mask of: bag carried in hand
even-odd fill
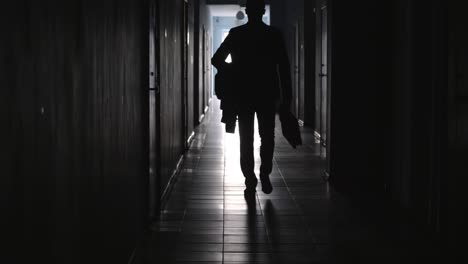
[[[299,145],[302,145],[302,141],[301,134],[299,128],[299,124],[297,119],[290,111],[286,110],[282,111],[281,110],[279,114],[280,116],[281,126],[283,135],[292,147],[295,148]]]

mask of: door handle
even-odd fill
[[[157,94],[161,93],[160,92],[160,88],[159,84],[155,84],[155,87],[151,87],[150,86],[149,91],[153,91]]]
[[[321,73],[317,75],[320,77],[326,77],[327,75],[328,74],[323,74]]]

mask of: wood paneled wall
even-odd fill
[[[3,230],[2,237],[8,242],[7,255],[1,254],[4,261],[11,263],[45,262],[52,263],[124,263],[129,259],[144,228],[145,214],[145,189],[147,177],[147,130],[146,101],[147,78],[142,78],[147,72],[147,60],[143,59],[147,50],[145,18],[147,10],[144,1],[127,1],[85,0],[49,1],[12,1],[2,4],[3,39],[0,51],[2,62],[0,85],[5,108],[1,113],[2,170],[0,180],[2,215]]]
[[[182,47],[183,37],[182,33],[183,27],[183,1],[159,0],[160,10],[160,32],[161,36],[160,41],[160,108],[160,127],[161,147],[160,151],[161,155],[161,185],[163,189],[167,186],[173,174],[179,160],[184,150],[184,129],[183,90],[182,55],[183,57]]]
[[[203,44],[203,28],[206,28],[206,36],[209,40],[210,32],[210,17],[204,0],[192,0],[187,2],[188,20],[186,33],[184,27],[184,0],[159,0],[159,29],[160,39],[158,44],[160,49],[159,67],[160,71],[160,105],[158,105],[160,122],[160,173],[161,193],[164,197],[169,194],[172,181],[177,172],[177,166],[186,148],[188,139],[198,124],[210,97],[210,81],[211,77],[209,60],[211,55],[210,47]],[[187,54],[184,45],[188,39]],[[183,82],[186,76],[186,83]]]
[[[445,4],[441,0],[423,1],[382,1],[378,3],[371,1],[356,3],[334,0],[332,4],[331,29],[331,44],[332,60],[330,77],[332,82],[331,123],[331,145],[332,177],[334,182],[355,193],[363,193],[386,197],[406,209],[422,230],[435,235],[440,235],[445,199],[443,193],[447,183],[445,159],[447,152],[447,132],[442,128],[447,126],[447,110],[445,106],[447,99],[447,68],[445,34],[446,29],[445,14]]]

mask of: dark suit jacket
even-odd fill
[[[290,103],[291,99],[291,77],[289,60],[282,36],[280,31],[263,23],[247,23],[247,24],[237,27],[231,29],[229,34],[214,55],[212,59],[212,63],[219,71],[226,70],[231,71],[235,77],[233,96],[237,98],[238,103],[269,104],[276,102],[282,96],[282,101]],[[228,65],[225,61],[230,53],[233,62]]]

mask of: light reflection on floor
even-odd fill
[[[256,202],[249,204],[243,198],[244,181],[239,164],[239,134],[225,134],[224,125],[219,122],[221,115],[216,101],[202,124],[197,130],[197,136],[185,158],[184,168],[179,177],[170,199],[158,222],[152,226],[153,233],[138,252],[136,263],[154,264],[159,263],[274,263],[282,264],[297,263],[406,263],[407,248],[414,247],[415,243],[405,228],[391,224],[390,220],[382,221],[385,225],[381,227],[350,200],[335,192],[323,178],[323,162],[320,157],[320,146],[314,142],[313,132],[304,128],[303,133],[305,145],[294,151],[281,136],[280,127],[276,131],[276,144],[274,166],[271,179],[275,191],[269,195],[263,194],[258,185]],[[255,132],[255,152],[257,173],[259,168],[259,150],[260,140],[257,126]],[[378,207],[372,207],[372,202],[367,211],[375,213]]]

